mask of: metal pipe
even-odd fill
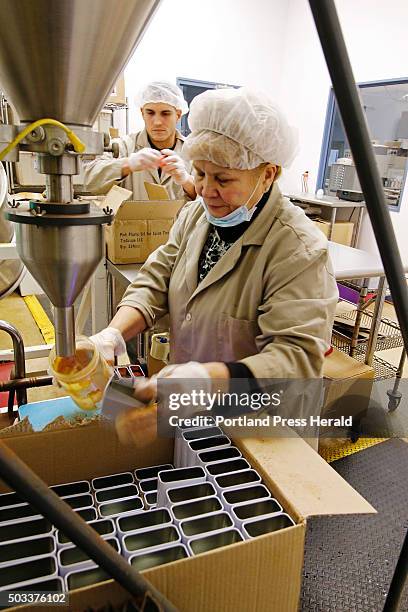
[[[97,535],[91,527],[79,518],[75,512],[62,500],[13,452],[2,443],[0,443],[0,476],[9,486],[13,488],[65,534],[82,550],[135,598],[136,603],[140,606],[146,596],[159,603],[164,611],[175,612],[176,608],[152,585],[136,572],[131,567],[113,548]]]
[[[373,229],[393,299],[406,351],[408,351],[408,292],[401,259],[394,233],[389,211],[386,205],[382,186],[375,160],[368,130],[347,52],[338,17],[333,0],[309,0],[310,6],[331,77],[335,94],[351,149]],[[383,610],[389,612],[397,609],[408,574],[408,529]]]
[[[332,82],[335,95],[350,146],[375,236],[393,299],[406,349],[408,350],[408,292],[403,267],[388,208],[385,202],[384,194],[375,159],[368,129],[346,48],[334,2],[333,0],[309,0],[311,9]]]
[[[63,174],[46,174],[45,179],[47,199],[50,202],[63,204],[72,202],[74,198],[74,191],[73,187],[72,176]]]
[[[13,343],[14,361],[15,364],[14,369],[14,377],[20,379],[25,378],[26,374],[25,363],[25,352],[23,339],[19,331],[11,324],[4,320],[0,320],[0,330],[8,333],[11,338]],[[25,388],[17,389],[17,401],[19,406],[27,403],[27,396]]]
[[[351,341],[350,350],[350,356],[354,357],[355,353],[358,343],[358,339],[363,311],[364,311],[365,299],[367,295],[369,279],[365,278],[363,281],[363,285],[360,291],[359,295],[359,299],[356,312],[356,317],[353,329],[353,333]]]
[[[45,375],[41,375],[36,377],[16,379],[11,379],[7,381],[0,381],[0,392],[5,392],[9,391],[23,388],[24,389],[30,388],[47,386],[52,384],[53,380],[52,376]]]
[[[370,330],[365,360],[366,364],[371,366],[376,348],[376,344],[381,321],[381,315],[385,300],[387,290],[387,286],[385,277],[381,277],[379,282],[373,315],[373,319]]]
[[[75,329],[74,306],[68,306],[66,307],[54,307],[54,322],[56,346],[56,354],[59,356],[71,356],[75,354]]]

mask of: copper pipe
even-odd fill
[[[46,375],[39,376],[27,378],[11,379],[7,381],[0,381],[0,392],[5,392],[18,389],[24,389],[36,387],[41,387],[51,385],[53,380],[52,376]]]

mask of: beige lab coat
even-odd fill
[[[116,184],[132,191],[132,200],[149,200],[144,185],[144,181],[165,186],[171,199],[189,199],[181,186],[174,183],[172,177],[162,172],[160,177],[157,169],[138,171],[132,173],[123,179],[121,177],[123,158],[128,157],[133,153],[147,147],[151,148],[145,129],[137,133],[115,140],[119,145],[119,158],[115,159],[108,152],[93,160],[84,162],[84,181],[86,189],[94,194],[106,194],[112,186]],[[177,131],[174,152],[180,154],[184,140],[181,134]],[[186,169],[191,173],[191,164],[186,162]]]
[[[119,306],[126,305],[135,307],[142,313],[149,327],[169,311],[171,339],[171,363],[181,363],[193,360],[201,362],[216,361],[240,361],[246,364],[256,378],[312,378],[321,376],[324,353],[330,344],[331,331],[338,292],[328,253],[326,239],[301,210],[283,198],[276,183],[267,203],[243,235],[226,252],[202,282],[197,285],[198,261],[210,228],[199,201],[193,201],[185,206],[171,230],[168,242],[151,254],[134,283],[128,288]]]

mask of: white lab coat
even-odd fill
[[[115,140],[119,145],[119,158],[115,159],[108,153],[84,163],[84,182],[87,190],[95,194],[106,194],[112,186],[116,184],[132,191],[132,200],[149,200],[145,188],[144,181],[165,186],[171,199],[190,199],[181,186],[176,184],[171,176],[162,172],[160,177],[158,169],[154,169],[134,172],[123,179],[121,177],[123,158],[129,157],[132,153],[151,146],[148,140],[146,129],[136,133]],[[184,139],[177,130],[174,151],[180,155]],[[191,173],[191,164],[186,162],[186,169]]]
[[[189,361],[240,361],[248,367],[256,378],[315,378],[321,376],[324,354],[329,345],[338,292],[329,257],[326,238],[301,211],[282,196],[276,182],[269,199],[256,219],[215,265],[202,282],[198,283],[198,261],[210,228],[199,200],[187,204],[172,228],[168,242],[152,253],[140,271],[135,282],[129,286],[119,306],[133,306],[142,313],[149,327],[165,314],[170,313],[171,345],[171,363],[183,363]]]

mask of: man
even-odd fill
[[[134,200],[148,200],[144,182],[163,185],[167,190],[171,199],[194,199],[196,195],[193,179],[190,173],[190,165],[181,159],[180,154],[184,139],[175,126],[182,115],[188,111],[188,106],[179,87],[164,81],[156,81],[147,85],[139,94],[137,99],[146,127],[141,131],[117,140],[119,147],[119,159],[113,159],[109,153],[85,164],[84,171],[84,181],[88,190],[96,194],[104,194],[116,183],[132,191]]]

